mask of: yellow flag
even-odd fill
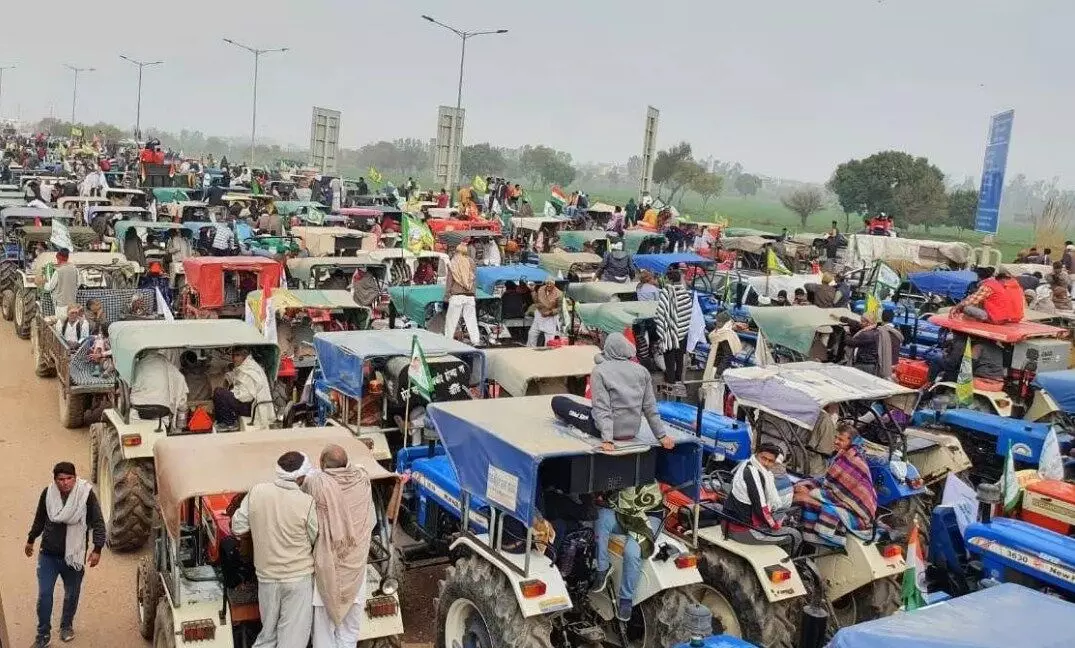
[[[488,189],[487,183],[485,181],[480,175],[476,175],[472,183],[472,187],[476,192],[481,193],[486,193]]]
[[[369,167],[368,175],[371,181],[377,184],[383,183],[383,175],[373,166]]]
[[[969,337],[966,341],[964,352],[957,376],[956,393],[957,404],[964,406],[970,406],[973,402],[974,389],[973,382],[973,359],[971,343]]]
[[[880,317],[881,305],[876,296],[872,293],[868,293],[866,297],[865,313],[875,318],[875,320]]]
[[[787,275],[791,275],[792,273],[783,263],[773,249],[769,247],[766,260],[767,271]]]

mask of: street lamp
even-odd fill
[[[140,119],[140,110],[143,67],[161,65],[163,61],[142,62],[126,56],[122,54],[118,54],[120,58],[138,67],[138,84],[137,97],[136,120],[135,136],[136,140],[141,140]]]
[[[505,29],[474,31],[463,31],[438,21],[427,15],[421,15],[424,20],[449,30],[461,38],[462,43],[459,70],[456,110],[453,122],[452,137],[449,144],[448,183],[454,183],[458,177],[459,169],[451,168],[457,158],[456,144],[458,139],[461,139],[461,133],[455,133],[461,109],[461,100],[463,84],[464,65],[467,39],[476,36],[506,34],[509,30]]]
[[[92,72],[96,70],[93,67],[83,68],[76,67],[69,64],[64,64],[64,66],[73,71],[74,75],[73,84],[73,92],[72,105],[71,120],[72,126],[75,122],[77,98],[78,82],[78,77],[81,72]]]
[[[3,115],[2,109],[3,87],[3,75],[5,70],[10,70],[15,68],[15,65],[10,65],[6,66],[0,66],[0,119]]]
[[[257,109],[257,86],[259,59],[262,54],[277,52],[286,52],[290,49],[286,47],[281,48],[263,49],[253,48],[235,41],[227,38],[223,38],[224,42],[228,43],[248,51],[254,54],[253,100],[251,132],[250,147],[250,166],[253,167],[254,161],[256,125]]]

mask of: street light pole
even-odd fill
[[[3,87],[3,75],[5,70],[13,69],[17,66],[13,65],[7,66],[0,66],[0,119],[3,115],[2,109]]]
[[[83,68],[76,67],[69,64],[64,64],[68,69],[72,70],[74,74],[71,119],[72,126],[75,122],[77,98],[78,81],[78,77],[81,72],[92,72],[96,70],[93,67]]]
[[[447,178],[449,184],[454,184],[459,174],[459,169],[455,162],[458,157],[457,140],[461,140],[461,132],[457,132],[459,121],[463,85],[466,48],[467,39],[477,36],[486,35],[497,35],[509,33],[507,29],[472,31],[463,31],[438,21],[427,15],[421,15],[424,20],[449,30],[461,38],[461,53],[459,67],[459,74],[456,109],[453,121],[452,137],[449,143],[449,154]]]
[[[141,140],[140,119],[140,110],[142,87],[142,81],[143,69],[148,66],[154,66],[162,64],[162,60],[146,62],[133,59],[122,54],[118,54],[120,58],[138,67],[138,80],[135,136],[136,140]]]
[[[231,44],[254,54],[253,100],[250,146],[250,167],[252,168],[254,164],[257,110],[257,89],[258,73],[260,56],[267,53],[278,52],[286,52],[290,49],[288,47],[265,49],[254,48],[237,42],[231,39],[223,38],[224,42]]]

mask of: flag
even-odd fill
[[[73,250],[73,244],[67,224],[61,219],[57,218],[52,220],[51,227],[51,234],[49,242],[59,249]]]
[[[263,289],[258,318],[262,322],[263,334],[267,341],[277,343],[277,331],[275,313],[273,306],[273,290],[270,286]]]
[[[970,339],[967,338],[963,355],[957,376],[956,395],[957,403],[962,406],[969,406],[973,401],[973,363],[972,350]]]
[[[371,181],[376,184],[381,184],[383,181],[383,176],[375,167],[371,165],[368,171],[368,175]]]
[[[873,292],[866,294],[865,314],[869,315],[876,319],[879,318],[881,309],[881,304]]]
[[[552,185],[550,192],[550,201],[556,211],[557,214],[562,213],[563,209],[568,202],[568,198],[559,185]]]
[[[1064,464],[1059,445],[1055,426],[1051,426],[1044,440],[1040,458],[1038,472],[1040,477],[1045,480],[1064,480]]]
[[[912,611],[925,605],[926,579],[926,565],[921,542],[917,517],[913,523],[907,546],[907,568],[903,574],[902,591],[902,601],[905,611]]]
[[[428,401],[432,400],[432,395],[434,387],[433,383],[425,357],[418,339],[417,335],[412,336],[412,350],[408,373],[409,386]]]
[[[158,287],[155,288],[157,309],[163,316],[164,320],[169,321],[174,321],[174,316],[171,310]]]
[[[403,247],[415,253],[425,250],[432,250],[435,244],[435,240],[428,226],[423,222],[409,214],[404,213],[402,217],[402,231]]]
[[[557,217],[558,213],[554,205],[549,201],[545,201],[543,209],[543,216],[547,218],[552,218]]]
[[[485,181],[480,175],[476,175],[472,182],[472,186],[473,190],[477,192],[482,194],[487,193],[488,189],[487,183]]]
[[[724,279],[723,304],[726,309],[730,307],[732,293],[732,289],[730,275],[730,270],[726,270]]]
[[[755,349],[754,362],[755,366],[764,367],[776,363],[764,335],[759,331],[757,338]]]
[[[785,275],[791,275],[792,273],[783,263],[773,249],[769,248],[767,252],[766,263],[766,270],[771,273],[774,272]]]
[[[695,292],[693,296],[692,306],[687,338],[686,347],[686,352],[693,352],[697,344],[706,339],[706,329],[705,322],[700,305],[698,294]]]
[[[1009,446],[1005,463],[1004,470],[1001,481],[1001,487],[1003,499],[1003,508],[1005,513],[1010,513],[1018,506],[1020,498],[1020,489],[1016,473],[1011,443],[1009,441]]]

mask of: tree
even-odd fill
[[[536,146],[525,146],[520,153],[520,170],[525,177],[529,180],[532,186],[537,186],[539,182],[543,179],[543,171],[549,163],[556,159],[556,152],[552,149],[542,145]]]
[[[739,174],[735,180],[734,185],[736,192],[742,196],[752,196],[756,195],[761,185],[761,180],[757,176],[750,174]]]
[[[484,177],[490,175],[499,175],[503,173],[507,165],[504,155],[500,149],[492,147],[488,142],[474,145],[464,146],[461,152],[461,170],[464,178],[471,178],[477,175]]]
[[[393,143],[398,152],[398,169],[401,174],[417,175],[422,171],[428,169],[430,165],[430,156],[427,146],[416,138],[397,139]]]
[[[676,196],[680,191],[688,188],[698,179],[702,177],[708,173],[704,167],[698,163],[690,159],[678,161],[672,176],[668,181],[668,185],[671,186],[672,190],[668,198],[669,203],[674,202]]]
[[[814,187],[804,187],[794,191],[790,194],[782,199],[781,201],[785,207],[799,216],[801,220],[801,226],[805,231],[807,220],[811,215],[824,209],[824,198],[820,190]]]
[[[703,200],[702,206],[704,211],[709,200],[719,195],[723,188],[724,178],[716,173],[708,172],[703,172],[694,178],[690,185],[690,189],[700,195]]]
[[[914,157],[904,152],[883,151],[861,160],[851,160],[838,166],[827,186],[837,197],[842,208],[847,214],[869,215],[885,213],[908,224],[924,224],[938,223],[945,217],[947,205],[943,173],[924,157]]]
[[[684,141],[668,149],[658,152],[654,161],[652,180],[658,187],[658,192],[677,175],[678,171],[682,177],[682,163],[691,160],[692,153],[690,144]]]
[[[965,229],[971,229],[974,225],[978,202],[978,191],[973,189],[958,189],[948,194],[948,224],[955,227],[961,232]]]
[[[577,172],[574,166],[566,162],[561,158],[555,156],[547,161],[540,172],[541,178],[546,185],[555,184],[563,186],[570,185],[575,179]]]

